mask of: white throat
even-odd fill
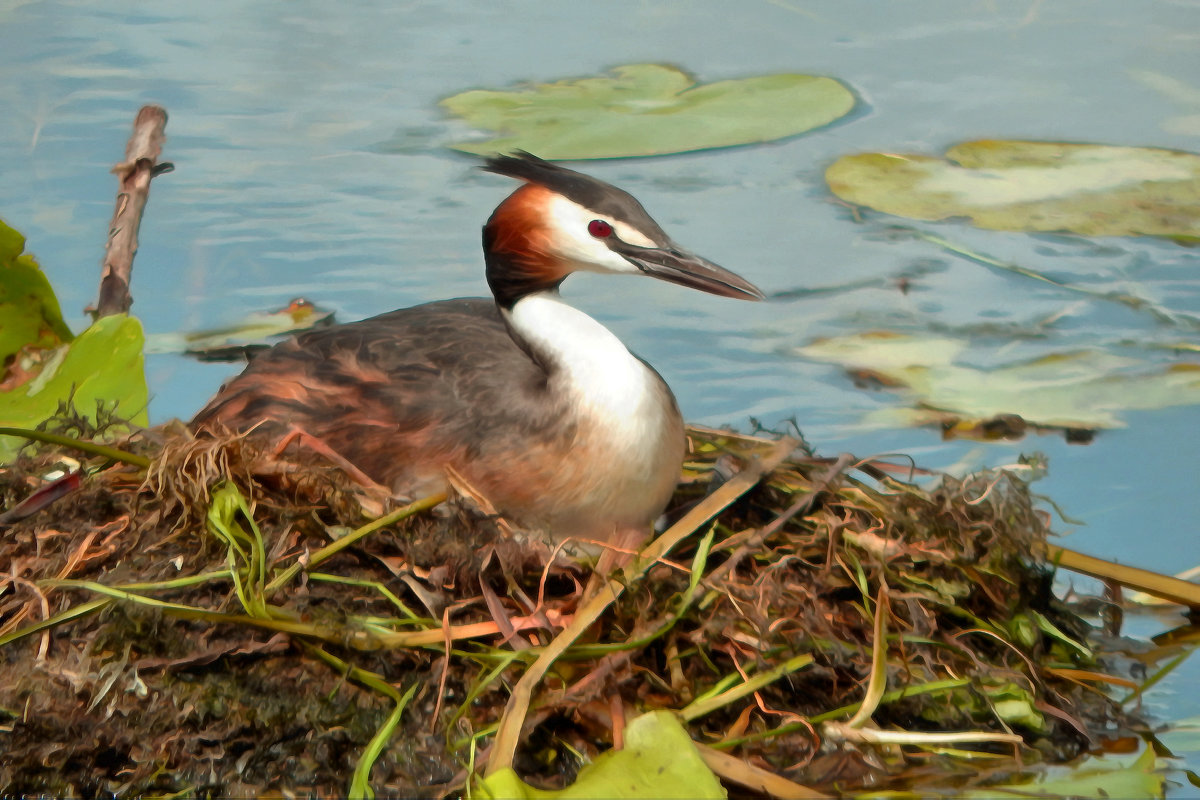
[[[679,478],[685,442],[682,420],[671,392],[656,372],[629,352],[616,336],[588,315],[564,303],[555,291],[545,291],[522,297],[505,313],[513,331],[551,372],[547,389],[553,399],[547,406],[560,416],[558,430],[571,430],[570,459],[560,467],[560,475],[575,505],[568,519],[554,519],[553,524],[589,537],[608,538],[626,529],[644,532],[653,518],[665,507]],[[596,528],[596,520],[603,520],[604,531]]]
[[[578,407],[591,413],[598,421],[624,428],[659,424],[664,401],[669,404],[669,393],[657,374],[632,354],[616,336],[594,319],[562,301],[554,289],[522,297],[507,314],[513,329],[541,357],[549,360],[562,381],[561,390],[571,392]]]

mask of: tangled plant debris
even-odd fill
[[[515,775],[547,789],[570,784],[582,766],[623,740],[625,722],[651,710],[672,710],[726,785],[777,796],[887,788],[953,792],[982,780],[1009,779],[1024,766],[1065,761],[1142,726],[1102,690],[1125,679],[1106,675],[1098,637],[1051,593],[1051,570],[1037,558],[1049,528],[1024,483],[1008,472],[986,472],[960,481],[945,476],[921,489],[885,464],[810,458],[766,439],[693,428],[691,454],[671,513],[678,517],[699,502],[729,506],[658,559],[628,568],[607,603],[583,597],[588,571],[542,545],[525,543],[467,499],[429,498],[370,522],[379,500],[324,463],[283,462],[245,438],[194,438],[180,427],[143,433],[122,446],[151,463],[148,470],[113,462],[112,453],[82,457],[82,487],[7,527],[0,544],[0,698],[0,794],[129,795],[187,793],[205,796],[278,793],[440,795],[464,792],[513,736]],[[8,509],[42,486],[66,451],[43,448],[0,471],[0,492]],[[594,610],[598,620],[551,662],[514,718],[515,686],[562,631]]]

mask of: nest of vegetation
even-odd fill
[[[494,754],[506,726],[516,725],[514,768],[529,783],[552,789],[570,783],[581,765],[620,742],[624,720],[647,710],[672,709],[732,791],[795,797],[804,787],[834,793],[887,788],[950,792],[989,777],[1010,779],[1024,764],[1072,759],[1100,739],[1136,725],[1093,684],[1098,657],[1090,628],[1052,596],[1050,569],[1036,557],[1049,529],[1024,483],[1005,471],[908,483],[884,465],[807,457],[790,443],[717,431],[691,430],[691,453],[670,515],[701,520],[669,551],[616,579],[620,596],[598,604],[585,598],[589,570],[521,539],[463,495],[427,512],[434,500],[370,523],[381,502],[315,456],[306,464],[280,462],[245,438],[195,438],[181,427],[142,433],[122,446],[151,460],[148,470],[87,455],[83,485],[0,534],[0,795],[342,796],[368,787],[383,795],[459,795]],[[0,472],[5,508],[28,496],[68,451],[43,448]],[[586,611],[598,618],[554,660],[513,720],[514,686],[564,629]],[[726,506],[708,523],[702,509]]]

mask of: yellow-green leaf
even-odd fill
[[[63,319],[58,301],[47,279],[31,255],[24,253],[25,238],[0,220],[0,366],[24,348],[36,350],[52,348],[71,340],[72,336]],[[0,380],[6,376],[0,367]]]
[[[1200,154],[1163,149],[1033,141],[984,140],[956,145],[942,158],[913,154],[870,153],[842,157],[826,170],[826,180],[831,190],[843,200],[902,217],[925,220],[967,217],[977,226],[989,229],[1023,231],[1068,231],[1086,235],[1150,235],[1191,239],[1200,237]]]
[[[148,391],[144,375],[142,326],[137,319],[123,314],[100,318],[71,343],[60,345],[36,377],[8,392],[0,393],[0,427],[32,428],[56,413],[61,403],[73,396],[73,406],[80,415],[96,422],[98,401],[107,410],[136,425],[147,425]],[[12,437],[0,437],[0,463],[11,459],[23,442]]]

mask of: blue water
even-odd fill
[[[1057,524],[1075,549],[1170,573],[1200,562],[1197,407],[1120,414],[1126,426],[1079,447],[1050,436],[1003,444],[943,443],[935,431],[864,427],[864,413],[899,402],[893,394],[861,392],[834,366],[801,360],[794,350],[815,338],[881,328],[919,333],[980,323],[1021,324],[1062,312],[1063,320],[1044,340],[975,337],[969,358],[984,365],[1081,347],[1100,347],[1164,366],[1182,359],[1149,344],[1196,337],[1137,313],[965,261],[924,242],[880,236],[885,220],[860,224],[824,189],[823,169],[841,154],[873,150],[937,154],[957,142],[978,138],[1032,138],[1200,150],[1200,22],[1196,2],[1096,0],[996,3],[955,0],[720,3],[667,0],[604,3],[247,3],[0,2],[0,217],[26,234],[77,329],[93,296],[116,183],[106,170],[121,156],[135,110],[148,101],[171,112],[165,156],[178,170],[154,182],[134,275],[135,310],[151,333],[214,326],[304,295],[350,320],[431,299],[483,293],[478,227],[511,185],[443,146],[465,132],[438,112],[437,99],[466,89],[594,74],[615,64],[649,61],[677,64],[706,81],[782,71],[833,75],[854,89],[861,102],[853,117],[817,132],[768,145],[585,166],[636,194],[678,242],[748,277],[770,294],[892,276],[919,264],[931,268],[904,295],[891,284],[754,305],[711,297],[664,284],[581,276],[569,280],[564,294],[609,325],[669,379],[689,419],[714,424],[795,419],[820,452],[905,452],[930,467],[1001,465],[1036,449],[1050,458],[1050,476],[1037,487],[1086,525]],[[973,249],[1098,290],[1134,290],[1171,310],[1200,314],[1200,251],[1157,241],[1002,234],[949,224],[921,226]],[[191,416],[231,369],[155,355],[148,362],[154,420]],[[1195,658],[1156,693],[1179,719],[1200,714]]]

